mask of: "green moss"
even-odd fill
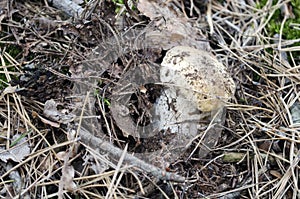
[[[123,14],[119,12],[121,12],[123,7],[125,6],[124,1],[125,0],[112,0],[112,1],[116,6],[115,13],[118,14]],[[137,9],[133,6],[130,8],[133,10]]]
[[[111,106],[111,104],[109,100],[110,99],[104,98],[100,95],[100,90],[99,89],[95,89],[94,92],[94,96],[104,102],[105,105],[110,106]],[[103,82],[101,80],[98,82],[98,85],[100,88]]]
[[[6,51],[10,56],[14,58],[18,56],[22,53],[22,49],[18,46],[14,45],[9,45],[6,50]]]
[[[1,43],[0,44],[0,49],[4,49],[7,54],[9,54],[12,58],[16,58],[17,57],[22,53],[22,49],[20,48],[16,45],[9,45]],[[1,90],[7,87],[8,80],[7,79],[4,73],[4,71],[2,67],[0,70],[0,88]],[[15,64],[13,63],[12,63],[3,56],[4,60],[6,66]],[[11,72],[16,72],[16,69],[13,67],[8,67],[7,70]],[[10,78],[14,78],[16,77],[12,77]]]
[[[94,96],[99,99],[101,100],[99,101],[103,101],[105,105],[107,105],[109,108],[111,105],[111,104],[109,100],[110,99],[104,98],[103,97],[99,95],[99,90],[95,90],[94,92]]]
[[[112,0],[112,1],[116,6],[115,13],[118,13],[116,14],[120,13],[121,9],[122,9],[122,5],[124,5],[124,1],[122,0]]]
[[[7,80],[4,74],[0,74],[0,81],[1,79],[0,84],[0,90],[4,89],[6,86],[7,88],[7,84],[4,83],[5,81],[7,83]]]
[[[284,25],[282,32],[283,39],[287,39],[290,40],[295,39],[299,39],[300,37],[300,30],[296,29],[295,30],[291,24],[300,24],[300,19],[298,18],[294,18],[296,19],[287,19],[287,20]],[[269,33],[273,36],[280,33],[281,25],[282,25],[280,20],[279,22],[278,19],[274,18],[273,20],[273,17],[270,21],[270,22],[267,27]],[[298,44],[297,47],[299,44],[298,42]]]
[[[253,73],[253,79],[252,77],[253,81],[259,82],[259,81],[261,78],[261,76],[256,73]]]
[[[256,5],[256,8],[261,9],[267,4],[268,0],[263,0],[259,1]]]
[[[300,24],[300,0],[290,0],[292,1],[288,4],[291,8],[291,13],[293,13],[293,17],[287,19],[282,29],[282,39],[290,40],[299,39],[300,37],[300,30],[295,28],[293,24]],[[273,14],[267,26],[266,25],[267,36],[270,37],[274,37],[275,34],[280,34],[280,31],[284,17],[281,12],[279,7]],[[268,1],[269,0],[262,0],[258,2],[256,7],[260,9],[261,9],[265,6]],[[292,52],[293,57],[297,57],[296,58],[300,56],[300,52]],[[278,1],[279,0],[273,0],[272,2],[272,6],[276,5]],[[296,46],[300,46],[300,42],[296,42],[298,43],[295,43],[291,46],[289,47]]]

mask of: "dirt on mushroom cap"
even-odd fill
[[[198,109],[204,112],[210,112],[222,108],[229,99],[233,96],[235,89],[235,85],[233,80],[230,76],[225,67],[214,57],[208,52],[185,46],[178,46],[169,50],[163,60],[160,76],[162,82],[170,84],[177,87],[180,93],[192,102],[196,102]]]

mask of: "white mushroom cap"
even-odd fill
[[[225,103],[234,96],[235,89],[235,85],[233,80],[230,76],[225,67],[214,57],[208,52],[185,46],[178,46],[169,50],[166,54],[161,65],[160,78],[163,83],[167,85],[173,86],[176,88],[176,92],[183,96],[197,106],[200,111],[205,112],[212,112],[224,107]]]

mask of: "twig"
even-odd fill
[[[164,171],[160,169],[159,168],[147,163],[140,159],[134,156],[127,153],[124,156],[124,151],[114,146],[109,142],[104,140],[104,139],[94,136],[94,134],[86,129],[82,126],[81,125],[81,121],[83,120],[80,120],[77,131],[79,137],[81,142],[85,145],[89,146],[93,149],[97,151],[97,149],[98,149],[108,154],[108,156],[112,158],[113,159],[117,159],[119,160],[124,158],[124,163],[138,168],[146,172],[151,174],[156,177],[162,180],[172,181],[179,182],[185,182],[185,178],[176,174]],[[87,92],[86,98],[85,98],[83,107],[87,104],[89,96],[89,92]],[[84,117],[83,116],[84,109],[82,109],[82,110],[80,118]],[[60,118],[58,118],[54,117],[53,120],[56,121]],[[99,128],[98,132],[102,130],[100,129]]]
[[[185,178],[176,174],[164,171],[159,168],[147,163],[140,159],[134,156],[127,153],[126,152],[124,159],[124,163],[131,165],[151,174],[156,177],[162,180],[173,181],[183,183],[181,182],[185,182]],[[118,159],[122,156],[123,151],[120,149],[114,146],[110,143],[102,139],[103,138],[96,137],[91,133],[85,129],[81,127],[80,130],[79,135],[81,140],[85,145],[89,145],[90,147],[95,149],[99,149],[107,153],[110,157]]]
[[[128,0],[124,0],[124,4],[126,9],[133,18],[138,21],[142,21],[141,20],[137,14],[131,9],[128,3]]]
[[[210,31],[211,36],[214,32],[214,28],[212,20],[212,3],[210,0],[207,5],[207,20],[210,30]]]
[[[48,0],[48,3],[52,4],[52,5],[58,9],[63,11],[64,12],[68,15],[72,17],[76,17],[76,18],[80,16],[83,11],[83,8],[77,4],[72,1],[68,0]]]

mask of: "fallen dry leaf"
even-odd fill
[[[73,182],[74,177],[75,173],[75,170],[73,166],[65,166],[62,170],[62,175],[60,183],[62,183],[65,190],[72,191],[74,191],[75,190],[77,186],[76,186],[75,182]]]
[[[75,115],[73,114],[66,114],[57,110],[57,104],[52,98],[51,100],[47,100],[45,103],[44,110],[44,114],[45,116],[53,121],[64,124],[67,124],[71,122],[75,119]],[[47,122],[46,120],[45,122]]]
[[[60,126],[60,124],[56,122],[51,121],[42,117],[39,115],[38,116],[44,124],[47,124],[53,127],[59,128]]]
[[[7,86],[9,87],[6,87],[3,91],[0,96],[0,100],[7,94],[15,93],[17,88],[17,86],[12,86],[14,87],[11,86]]]
[[[5,162],[7,162],[9,159],[14,161],[15,162],[21,162],[24,158],[30,154],[30,148],[26,137],[19,138],[22,136],[20,135],[14,135],[12,139],[12,143],[18,140],[18,141],[17,145],[16,145],[11,148],[7,150],[2,147],[0,149],[0,159]]]
[[[159,1],[139,0],[138,7],[139,11],[154,21],[149,26],[145,36],[144,44],[148,45],[149,48],[156,48],[160,47],[165,50],[167,50],[173,47],[181,45],[182,46],[188,46],[204,50],[209,50],[210,48],[208,43],[205,38],[200,29],[193,26],[187,18],[186,18],[180,13],[175,12],[171,5],[158,0]]]

